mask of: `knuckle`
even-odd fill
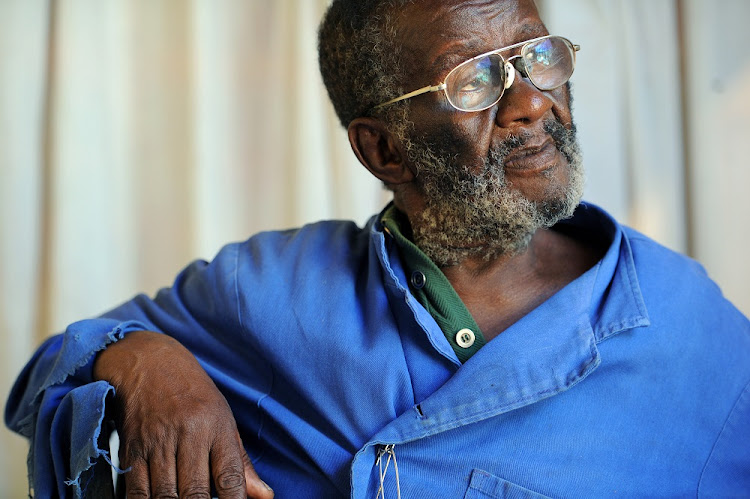
[[[210,491],[205,484],[189,484],[185,489],[180,491],[180,498],[189,499],[211,499]]]
[[[126,494],[126,498],[131,499],[139,499],[150,498],[150,490],[139,487],[127,487]]]
[[[219,472],[215,478],[215,483],[217,491],[226,492],[233,492],[239,490],[244,490],[245,483],[244,482],[244,470],[241,468],[232,466],[226,468]]]
[[[156,499],[178,499],[178,496],[175,484],[171,483],[164,484],[159,484],[154,487],[152,491],[152,496]]]

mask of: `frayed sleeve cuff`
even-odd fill
[[[81,321],[70,325],[63,334],[49,339],[37,351],[20,375],[10,394],[5,415],[8,426],[31,440],[28,460],[29,482],[35,497],[70,497],[72,488],[75,497],[80,497],[84,490],[98,487],[97,475],[105,479],[104,487],[111,489],[111,474],[95,472],[95,463],[109,460],[109,452],[99,444],[105,417],[106,400],[114,394],[114,389],[108,382],[93,380],[93,365],[97,353],[132,331],[153,330],[147,323],[136,321],[121,321],[101,318]],[[101,440],[106,444],[106,435]],[[97,494],[86,497],[101,497]]]

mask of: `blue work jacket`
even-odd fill
[[[254,467],[280,498],[323,497],[449,498],[665,496],[704,497],[750,495],[750,322],[728,302],[698,264],[617,223],[600,209],[583,203],[572,218],[555,227],[585,240],[602,242],[607,248],[602,260],[482,348],[462,365],[435,321],[412,295],[396,246],[375,217],[362,229],[350,222],[322,222],[291,231],[261,233],[242,243],[226,245],[211,263],[197,261],[181,272],[171,288],[161,290],[153,299],[140,295],[101,317],[75,323],[40,347],[17,381],[6,409],[7,424],[31,439],[30,473],[39,498],[70,493],[94,496],[110,486],[101,431],[113,388],[103,381],[92,381],[93,354],[132,330],[149,329],[172,335],[193,352],[227,398]]]

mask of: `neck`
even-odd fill
[[[527,277],[533,273],[544,268],[542,262],[546,253],[545,249],[549,243],[549,231],[541,228],[532,237],[528,245],[521,251],[496,254],[492,247],[487,247],[486,252],[478,251],[476,255],[468,257],[454,265],[441,267],[441,269],[454,287],[471,289],[477,287],[477,283],[481,283],[489,280],[507,283],[516,281]],[[488,259],[487,255],[492,255]]]
[[[541,229],[534,234],[529,245],[524,251],[510,255],[503,255],[487,260],[480,257],[468,258],[457,265],[443,268],[444,273],[482,330],[487,340],[492,339],[545,301],[596,263],[601,255],[595,248],[591,248],[572,238],[551,230]]]

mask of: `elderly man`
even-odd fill
[[[110,482],[103,437],[112,418],[122,439],[120,456],[129,497],[207,497],[212,483],[218,497],[271,497],[270,485],[279,497],[562,497],[740,495],[750,492],[750,323],[724,298],[699,265],[622,226],[597,207],[580,203],[583,174],[571,116],[569,85],[578,47],[563,37],[549,35],[531,0],[335,0],[320,27],[320,65],[331,99],[361,163],[393,192],[393,202],[361,229],[350,223],[323,222],[292,231],[262,234],[224,248],[212,263],[194,262],[152,300],[141,295],[101,317],[76,323],[41,347],[17,381],[5,416],[10,425],[31,439],[30,476],[37,495],[104,494]]]

